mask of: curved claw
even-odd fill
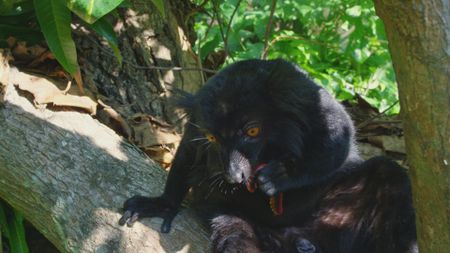
[[[133,213],[133,215],[128,219],[127,224],[128,227],[132,227],[136,221],[137,221],[139,217],[139,213],[135,212],[137,213]]]
[[[124,226],[126,222],[127,224],[128,219],[131,217],[132,213],[130,210],[126,210],[128,211],[125,211],[121,218],[119,220],[119,225],[123,226],[123,224]]]

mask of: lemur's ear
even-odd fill
[[[177,109],[178,108],[183,110],[190,115],[193,110],[196,102],[196,98],[194,95],[187,92],[183,92],[176,95],[176,97],[174,97],[174,105]]]
[[[196,98],[196,96],[190,93],[183,90],[176,88],[172,87],[170,88],[171,92],[171,96],[168,101],[169,102],[168,106],[173,108],[180,109],[187,113],[187,114],[191,114],[193,110],[195,104]]]

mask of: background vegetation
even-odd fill
[[[398,98],[395,79],[382,22],[376,15],[372,0],[291,0],[275,1],[271,0],[251,1],[234,0],[228,1],[203,1],[195,0],[199,11],[195,13],[195,29],[197,37],[195,51],[204,62],[217,55],[222,56],[214,68],[240,60],[252,58],[285,58],[299,64],[319,83],[325,87],[340,100],[352,100],[359,95],[372,105],[387,114],[394,114],[399,112]],[[120,64],[123,60],[118,48],[118,41],[111,26],[105,17],[108,13],[113,15],[116,7],[127,7],[126,1],[118,0],[105,2],[99,1],[90,10],[86,0],[59,1],[51,0],[9,0],[0,2],[0,43],[5,44],[9,35],[35,44],[44,37],[55,56],[67,72],[73,76],[81,87],[81,80],[75,47],[70,34],[71,12],[75,13],[80,21],[103,36],[108,41]],[[153,0],[160,13],[164,13],[162,0]],[[37,18],[41,26],[30,27],[30,21]]]
[[[397,89],[395,78],[382,21],[377,17],[371,0],[285,0],[276,2],[272,20],[272,28],[270,32],[266,32],[274,2],[270,0],[252,1],[231,0],[223,2],[215,0],[213,1],[197,1],[198,5],[202,6],[202,10],[196,17],[195,27],[198,37],[195,47],[196,52],[204,60],[219,54],[225,55],[224,65],[243,59],[258,58],[267,53],[267,58],[280,58],[288,59],[299,64],[319,83],[325,87],[340,100],[353,100],[358,94],[381,111],[388,109],[385,113],[392,114],[399,112]]]

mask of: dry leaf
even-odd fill
[[[102,109],[98,111],[97,118],[99,121],[108,126],[115,131],[115,132],[129,140],[130,142],[134,143],[132,134],[132,130],[127,121],[115,110],[111,107],[107,105],[100,99],[99,98],[98,103],[103,107]]]
[[[54,59],[49,50],[37,44],[32,46],[27,46],[26,42],[21,41],[16,43],[12,46],[12,52],[14,57],[18,60],[29,62],[39,61],[33,66],[37,66],[40,62],[41,63],[47,59]]]
[[[164,168],[168,168],[171,164],[176,150],[175,146],[169,149],[161,147],[162,146],[154,146],[147,148],[143,149],[145,153],[155,161],[161,164]]]
[[[9,77],[10,68],[9,65],[9,61],[13,59],[11,55],[9,50],[0,49],[0,84],[6,85],[8,83]]]
[[[57,106],[66,106],[80,108],[84,109],[88,111],[93,115],[97,114],[96,113],[97,107],[97,103],[88,96],[81,96],[66,94],[62,90],[58,89],[56,85],[52,82],[46,78],[21,72],[15,69],[14,74],[11,74],[10,81],[20,89],[26,91],[30,92],[34,97],[35,103],[40,104],[53,104]]]
[[[149,115],[143,114],[135,114],[130,121],[130,125],[134,133],[133,139],[135,144],[142,149],[154,160],[160,163],[163,167],[168,168],[173,160],[176,149],[181,139],[181,136],[173,130],[172,126]]]
[[[82,94],[86,93],[84,92],[83,83],[80,70],[78,69],[76,73],[73,76],[73,77],[75,80],[81,93]]]
[[[0,49],[0,106],[3,104],[4,100],[5,91],[6,85],[9,81],[9,73],[10,71],[9,62],[12,58],[10,54],[9,50],[6,50]]]
[[[131,126],[134,131],[134,140],[136,145],[143,148],[158,145],[163,145],[167,144],[178,143],[181,139],[180,135],[175,132],[168,124],[157,120],[149,115],[143,114],[137,114],[132,117],[131,121]]]

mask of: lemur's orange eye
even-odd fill
[[[210,134],[207,134],[205,135],[209,142],[216,142],[216,137],[214,135]]]
[[[246,130],[246,134],[251,137],[256,137],[260,134],[261,130],[261,128],[259,127],[252,127]]]

